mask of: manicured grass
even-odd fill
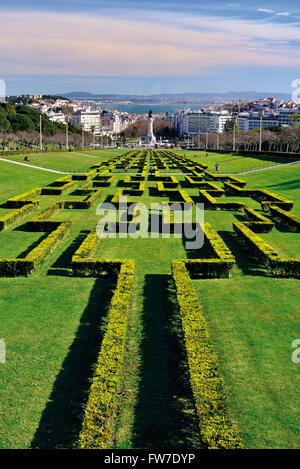
[[[219,164],[219,174],[225,173],[236,174],[240,172],[248,171],[276,165],[283,164],[295,161],[296,158],[270,156],[266,155],[256,156],[242,156],[230,153],[224,154],[209,152],[207,157],[204,152],[186,151],[175,151],[179,155],[187,154],[185,156],[197,162],[208,165],[208,170],[215,173],[215,165],[217,161]]]
[[[299,300],[298,280],[290,279],[276,279],[256,276],[254,271],[246,273],[236,270],[231,280],[224,279],[194,281],[208,325],[212,342],[216,348],[229,399],[231,418],[236,422],[246,448],[300,448],[300,414],[299,381],[300,368],[291,361],[292,345],[293,340],[300,337]]]
[[[75,446],[94,365],[106,324],[106,313],[115,281],[72,277],[70,266],[72,256],[90,229],[94,228],[100,217],[96,215],[97,203],[88,210],[62,210],[52,219],[73,221],[71,231],[30,278],[0,278],[0,338],[5,340],[7,347],[7,364],[0,364],[0,387],[1,405],[0,448],[69,448]],[[300,336],[298,280],[270,278],[257,261],[250,259],[233,234],[232,223],[242,217],[241,213],[205,210],[205,218],[221,236],[236,257],[237,262],[231,279],[198,280],[194,282],[213,343],[216,349],[229,400],[230,415],[239,428],[245,446],[251,448],[300,448],[300,403],[298,390],[300,366],[291,362],[291,342]],[[179,318],[174,300],[170,266],[173,259],[204,256],[203,252],[187,252],[181,239],[149,239],[106,239],[101,241],[95,256],[107,258],[131,258],[136,260],[135,288],[132,296],[125,353],[117,404],[117,417],[114,425],[112,448],[192,449],[201,447],[189,384]],[[299,185],[299,164],[242,176],[249,188],[263,188],[289,198],[296,203],[291,213],[300,214]],[[0,203],[33,187],[44,187],[57,179],[57,175],[1,162]],[[21,254],[46,234],[26,232],[24,224],[31,218],[30,214],[0,234],[0,257]],[[297,240],[299,235],[277,230],[263,237],[284,255],[299,256]],[[237,157],[225,155],[219,171],[226,164],[233,170],[271,162],[242,157],[234,162],[225,159]],[[148,204],[160,201],[155,181],[148,179],[145,194],[138,199]],[[32,214],[37,214],[57,201],[77,197],[71,192],[61,197],[39,196],[40,205]],[[85,171],[97,160],[69,153],[54,154],[60,170],[65,155],[74,157],[75,166],[84,158]],[[105,188],[99,202],[109,200],[122,185],[124,174],[119,174],[111,187]],[[261,211],[259,202],[231,197],[226,200],[242,201]],[[197,202],[198,190],[184,188]],[[214,157],[199,157],[200,161],[214,161]],[[1,208],[1,215],[9,209]],[[179,176],[180,184],[185,176]]]
[[[59,171],[74,172],[79,172],[88,170],[93,164],[100,163],[104,160],[113,158],[124,153],[129,150],[106,149],[102,150],[94,150],[81,150],[69,152],[51,152],[36,154],[35,153],[27,155],[29,159],[29,164]],[[2,158],[13,160],[13,161],[24,162],[24,155],[16,155],[6,156],[6,155]]]

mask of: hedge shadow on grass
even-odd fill
[[[78,235],[67,248],[56,260],[52,267],[48,270],[47,275],[54,276],[58,275],[65,276],[72,276],[71,265],[72,257],[80,246],[86,237],[91,231],[86,230],[82,230]]]
[[[115,287],[115,282],[109,280],[97,279],[94,284],[86,307],[81,317],[79,326],[72,344],[57,376],[46,406],[31,444],[31,449],[54,449],[75,448],[77,442],[83,419],[84,406],[87,402],[89,390],[94,369],[100,349],[102,339],[104,334],[106,315],[112,296],[112,292]]]
[[[226,244],[235,258],[237,265],[244,275],[261,276],[266,277],[271,275],[266,271],[263,265],[260,264],[260,261],[250,255],[249,254],[247,248],[242,245],[237,236],[234,232],[224,231],[219,231],[218,233]]]
[[[172,297],[175,298],[170,276],[166,275],[146,275],[144,287],[143,328],[143,338],[141,346],[141,364],[138,397],[135,413],[135,419],[133,431],[133,447],[137,449],[163,449],[200,448],[199,433],[190,388],[185,352],[182,341],[180,320]]]
[[[49,232],[45,232],[47,233],[42,234],[39,239],[30,245],[27,249],[20,253],[17,257],[23,259],[34,249],[44,240],[49,236]],[[19,231],[23,231],[25,230],[21,230]]]

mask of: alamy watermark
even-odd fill
[[[102,216],[101,220],[98,222],[96,230],[99,238],[127,238],[138,239],[157,238],[161,237],[169,240],[171,237],[182,238],[186,249],[201,249],[204,243],[204,204],[178,203],[152,203],[150,210],[144,203],[129,203],[126,196],[121,196],[117,205],[110,203],[102,203],[97,207],[96,214]]]
[[[6,94],[6,84],[4,80],[0,79],[0,103],[3,102],[5,102]]]
[[[300,339],[295,339],[292,343],[291,347],[295,349],[293,353],[292,354],[292,362],[296,364],[300,363]]]
[[[300,104],[300,78],[293,80],[291,85],[294,90],[292,91],[291,98],[293,103]]]
[[[6,363],[6,345],[4,340],[2,339],[0,339],[0,364],[2,364]]]

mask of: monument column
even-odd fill
[[[156,141],[153,131],[153,121],[152,110],[149,111],[148,120],[148,127],[147,136],[147,140],[149,144],[153,144],[157,142]]]

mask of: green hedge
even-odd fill
[[[28,253],[25,259],[33,263],[35,269],[56,246],[59,241],[62,240],[69,231],[71,227],[71,222],[65,221],[60,223],[58,227],[45,238],[38,246]]]
[[[89,196],[83,201],[73,200],[66,200],[62,202],[63,208],[68,209],[89,209],[103,193],[103,190],[93,190]]]
[[[217,357],[210,342],[206,322],[200,307],[192,282],[182,261],[172,261],[172,273],[175,286],[184,337],[191,386],[198,418],[200,432],[204,445],[211,449],[234,449],[242,447],[241,440],[235,427],[229,417],[223,380],[219,375]]]
[[[300,260],[291,258],[287,259],[280,257],[278,253],[272,247],[256,234],[242,222],[237,222],[233,224],[234,229],[238,236],[246,247],[249,254],[252,255],[262,262],[262,264],[268,268],[274,276],[291,277],[300,277]]]
[[[224,150],[208,149],[208,148],[204,151],[223,154],[235,154],[243,156],[245,155],[256,156],[278,156],[280,157],[300,159],[300,153],[290,152],[265,151],[245,150]],[[199,150],[202,151],[204,150]]]
[[[238,202],[217,202],[217,200],[210,194],[212,191],[203,190],[199,190],[199,195],[200,201],[207,205],[206,209],[207,208],[209,208],[213,210],[244,211],[245,204]]]
[[[8,276],[12,277],[17,276],[24,275],[28,276],[33,272],[56,246],[59,241],[63,239],[65,235],[69,232],[71,226],[71,222],[61,222],[54,231],[49,234],[39,245],[30,251],[24,259],[0,259],[0,276]]]
[[[244,210],[246,215],[251,221],[249,222],[244,222],[244,224],[250,228],[253,232],[258,233],[267,233],[271,231],[275,225],[274,224],[274,223],[264,216],[253,209],[245,206]]]
[[[25,205],[20,208],[8,213],[9,214],[5,215],[0,218],[0,231],[4,230],[5,229],[10,225],[14,223],[23,217],[27,214],[34,210],[35,206],[35,204],[30,204],[30,203]]]
[[[61,222],[55,221],[48,221],[49,218],[54,215],[60,211],[62,207],[60,203],[57,203],[51,207],[46,209],[41,213],[35,217],[32,218],[28,223],[28,229],[31,231],[46,232],[50,231],[50,232],[55,230]]]
[[[65,193],[72,189],[72,188],[76,186],[77,182],[75,181],[69,181],[71,182],[67,182],[59,187],[50,187],[44,188],[43,187],[41,195],[60,195]]]
[[[204,235],[205,243],[215,257],[206,259],[202,258],[183,261],[187,268],[190,275],[194,278],[202,277],[205,278],[229,278],[235,263],[235,258],[223,240],[215,230],[211,226],[207,221],[204,225]]]
[[[24,193],[11,198],[7,200],[6,205],[7,207],[14,208],[20,208],[25,205],[32,204],[37,205],[40,203],[37,201],[32,199],[35,197],[40,195],[42,190],[41,188],[35,188],[33,189],[28,191]]]
[[[268,210],[271,216],[274,220],[278,221],[286,226],[292,231],[299,233],[300,231],[300,219],[294,215],[279,208],[280,207],[270,205],[269,207],[268,205]]]
[[[133,286],[135,265],[133,260],[129,260],[122,263],[116,288],[113,296],[108,314],[108,322],[106,331],[102,343],[90,389],[88,401],[85,409],[85,413],[82,428],[79,437],[78,445],[80,449],[104,449],[108,448],[111,437],[112,426],[115,414],[115,407],[119,381],[119,375],[123,360],[127,326],[127,320],[129,308],[129,301]]]

